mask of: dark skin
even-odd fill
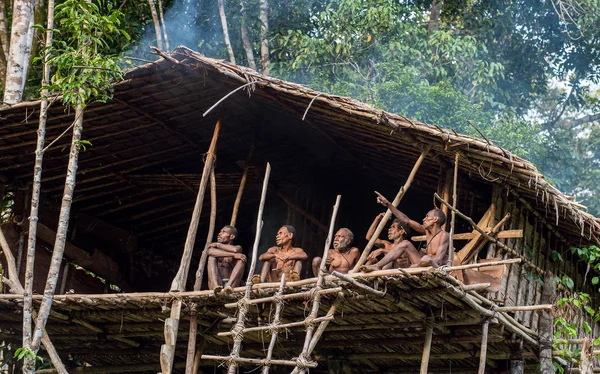
[[[388,229],[388,240],[384,240],[377,238],[374,243],[375,246],[379,248],[369,254],[366,265],[371,265],[378,262],[378,257],[386,255],[397,245],[404,240],[406,233],[402,227],[397,222],[393,222]],[[366,240],[371,240],[379,223],[383,218],[385,214],[381,212],[374,220],[366,235]],[[382,267],[384,269],[389,269],[399,267],[406,263],[404,260],[406,257],[395,260],[396,262],[391,262]]]
[[[349,247],[351,242],[349,232],[345,229],[340,229],[334,236],[333,246],[334,248],[328,251],[328,255],[325,263],[326,263],[327,272],[331,273],[334,270],[344,274],[348,273],[354,266],[360,256],[360,250],[355,247]],[[312,268],[314,276],[318,276],[320,265],[321,267],[322,257],[315,257],[312,262]]]
[[[224,286],[226,290],[230,290],[240,284],[244,269],[246,260],[246,256],[242,253],[242,247],[233,244],[235,236],[228,227],[223,227],[217,236],[217,241],[209,245],[208,253],[207,268],[209,288],[214,290],[218,290]],[[224,285],[224,279],[229,279]]]
[[[443,264],[447,258],[449,242],[449,234],[441,229],[440,217],[436,215],[434,210],[429,211],[426,215],[421,224],[411,219],[392,205],[384,196],[376,192],[377,196],[377,202],[388,209],[397,217],[399,221],[408,226],[414,231],[425,234],[427,242],[426,255],[421,255],[412,244],[409,246],[400,244],[393,249],[380,261],[376,264],[362,266],[361,271],[368,272],[379,270],[386,264],[406,253],[411,263],[411,267],[438,267]]]
[[[289,232],[286,227],[281,227],[276,236],[276,245],[270,248],[258,258],[264,262],[260,278],[260,282],[279,282],[284,273],[287,279],[293,280],[298,280],[302,267],[302,261],[306,260],[308,257],[302,248],[294,247],[292,245],[293,234]]]

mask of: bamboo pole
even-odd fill
[[[307,291],[303,292],[299,292],[291,294],[286,294],[279,296],[283,300],[298,299],[307,298],[312,295],[312,291]],[[276,296],[271,296],[267,297],[248,300],[248,305],[252,305],[266,303],[275,301]],[[322,294],[326,294],[335,293],[342,291],[342,287],[334,287],[316,291]],[[237,307],[238,303],[236,302],[234,303],[228,303],[224,305],[227,308],[233,308]],[[289,284],[292,282],[288,282],[288,286]]]
[[[431,352],[431,346],[433,334],[433,327],[428,325],[426,327],[424,347],[422,357],[420,370],[420,374],[427,374],[428,370],[428,366]]]
[[[551,304],[542,304],[540,305],[519,306],[501,307],[497,307],[494,309],[498,312],[507,312],[526,311],[547,310],[551,310],[555,307]]]
[[[540,372],[545,373],[554,373],[552,347],[553,349],[554,323],[554,319],[550,311],[543,311],[538,321],[539,342],[540,348],[539,352],[540,368]],[[549,270],[545,275],[544,280],[544,284],[542,292],[542,302],[551,303],[555,297],[556,291],[556,279]]]
[[[332,273],[332,275],[355,286],[370,293],[381,297],[385,295],[385,291],[379,291],[364,284],[360,283],[354,279],[345,275],[334,270]]]
[[[266,357],[267,364],[263,365],[262,374],[268,374],[270,369],[270,364],[272,357],[274,347],[281,327],[280,322],[280,318],[281,312],[283,308],[284,303],[282,299],[278,299],[276,303],[275,315],[272,323],[271,324],[273,330]],[[285,272],[284,272],[280,283],[280,287],[276,295],[276,296],[280,297],[282,296],[285,284]]]
[[[323,260],[320,266],[316,284],[314,288],[315,292],[314,292],[312,308],[310,314],[306,319],[307,325],[305,339],[302,351],[298,357],[296,367],[292,373],[305,373],[307,368],[311,362],[309,351],[315,329],[315,325],[314,321],[317,317],[320,305],[321,294],[319,292],[324,282],[327,272],[326,265],[326,261]],[[334,206],[330,222],[329,230],[322,257],[322,258],[327,260],[329,248],[331,244],[334,229],[341,198],[341,195],[338,195]]]
[[[178,271],[171,284],[171,291],[184,291],[188,274],[199,222],[206,188],[216,157],[216,147],[222,121],[218,120],[216,124],[211,142],[207,153],[199,188],[186,239],[180,265]],[[177,299],[172,304],[170,317],[165,320],[165,344],[161,345],[160,358],[161,369],[163,374],[171,374],[173,365],[179,323],[181,312],[182,303],[181,299]]]
[[[239,302],[238,320],[231,330],[237,333],[234,336],[234,343],[230,355],[227,359],[229,363],[228,370],[228,374],[235,374],[237,370],[239,355],[243,338],[243,332],[245,321],[245,317],[248,310],[248,306],[247,302],[251,296],[252,283],[251,279],[255,271],[258,254],[258,247],[260,240],[263,224],[262,220],[268,184],[271,170],[271,166],[267,162],[263,184],[257,219],[256,232],[252,252],[252,257],[249,271],[246,283],[244,296]],[[201,358],[210,359],[204,355]]]
[[[241,201],[247,180],[248,172],[248,168],[246,167],[243,172],[242,179],[241,179],[239,187],[234,204],[234,205],[230,222],[230,225],[235,227],[235,225],[237,221],[237,217]]]
[[[479,366],[478,370],[478,374],[485,374],[486,359],[488,339],[489,319],[489,318],[484,321],[484,322],[482,326],[482,332],[481,345]]]
[[[202,253],[198,268],[196,274],[196,278],[194,286],[194,291],[201,291],[203,274],[208,256],[208,249],[213,240],[217,210],[216,187],[216,180],[213,166],[210,179],[211,205],[209,228],[204,249]],[[196,351],[196,342],[198,319],[197,310],[194,310],[194,312],[190,317],[190,322],[188,340],[185,374],[193,374]],[[197,308],[194,304],[193,309]]]
[[[284,329],[293,327],[308,326],[311,322],[318,323],[325,321],[329,321],[333,319],[333,317],[326,316],[320,317],[313,319],[308,322],[305,320],[283,324],[279,324],[277,327],[279,329]],[[275,327],[272,323],[269,325],[260,326],[256,327],[244,328],[239,331],[243,333],[250,332],[263,331],[267,330],[269,331],[274,329]],[[216,335],[218,336],[222,336],[222,337],[235,335],[235,332],[229,331],[221,332]]]
[[[435,198],[443,204],[447,206],[452,210],[459,216],[469,222],[473,228],[479,232],[490,241],[498,246],[504,250],[508,253],[514,256],[522,259],[526,266],[541,274],[545,273],[542,269],[537,266],[530,260],[526,257],[521,255],[513,249],[508,247],[503,243],[499,241],[494,237],[490,235],[481,228],[469,217],[465,215],[442,199],[437,193],[434,193]]]
[[[85,108],[84,102],[80,99],[78,99],[76,106],[71,146],[69,156],[67,176],[66,176],[59,217],[59,221],[52,256],[45,287],[43,299],[38,312],[30,348],[36,355],[40,347],[42,338],[47,321],[49,317],[60,271],[67,239],[67,233],[69,224],[71,208],[75,189],[76,176],[78,167],[79,150],[80,146],[79,144],[83,130],[83,119]]]
[[[455,229],[455,221],[457,201],[457,183],[460,153],[457,152],[455,155],[455,162],[453,180],[453,185],[452,204],[453,208],[451,215],[451,223],[449,241],[449,253],[447,264],[447,266],[452,266],[453,262],[454,254],[454,249],[453,245]]]
[[[361,255],[357,263],[351,272],[357,272],[365,262],[375,242],[379,237],[383,229],[392,215],[391,209],[387,209],[386,213],[378,225],[375,231]],[[393,207],[397,207],[406,192],[410,187],[415,176],[419,168],[429,151],[427,147],[420,155],[413,167],[405,183],[398,192],[392,203]]]

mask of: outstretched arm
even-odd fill
[[[366,240],[370,241],[375,232],[376,229],[379,224],[383,218],[384,217],[384,213],[380,213],[380,214],[376,216],[368,231],[366,235]],[[375,247],[383,247],[386,245],[385,244],[381,239],[377,238],[374,242]]]
[[[382,205],[388,209],[404,224],[408,225],[412,229],[420,233],[425,233],[425,230],[421,224],[411,219],[405,214],[400,211],[390,202],[382,195],[376,191],[374,192],[378,195],[377,202]]]

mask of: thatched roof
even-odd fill
[[[456,151],[461,155],[459,183],[471,193],[489,197],[492,185],[497,184],[522,203],[528,205],[569,245],[596,243],[600,230],[600,222],[548,182],[531,163],[494,144],[380,110],[352,99],[315,91],[304,86],[262,75],[250,69],[207,57],[181,46],[164,58],[128,71],[124,80],[116,85],[114,99],[107,103],[90,105],[85,113],[83,138],[94,144],[81,154],[73,211],[95,217],[134,233],[144,248],[155,247],[152,255],[163,261],[177,261],[187,228],[204,155],[216,120],[222,117],[223,125],[218,148],[217,179],[220,218],[229,215],[243,165],[255,141],[252,164],[259,166],[271,161],[278,195],[292,196],[308,182],[325,190],[313,204],[313,211],[329,205],[336,193],[354,193],[343,217],[359,214],[353,227],[364,228],[371,213],[355,207],[359,199],[375,207],[372,189],[395,191],[404,181],[417,157],[424,148],[431,147],[431,152],[418,173],[411,192],[423,207],[419,215],[431,206],[431,196],[444,169],[452,166]],[[32,180],[39,102],[28,102],[0,109],[0,169],[7,179],[24,187]],[[61,196],[70,137],[65,135],[45,154],[42,192],[46,207],[55,207]],[[74,114],[55,102],[48,111],[47,140],[53,140],[70,125]],[[242,223],[252,226],[260,178],[253,178],[241,209]],[[248,86],[226,98],[204,118],[202,114],[232,91],[251,82]],[[172,271],[168,265],[151,271]],[[327,221],[328,209],[323,209],[323,221]]]

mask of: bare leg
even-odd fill
[[[314,276],[317,277],[319,273],[319,268],[321,264],[322,258],[320,257],[315,257],[312,262],[312,268]]]
[[[214,290],[218,286],[222,286],[222,280],[218,268],[217,260],[215,257],[209,256],[207,262],[208,284],[209,289]]]
[[[296,260],[293,268],[291,271],[290,275],[290,279],[291,281],[295,281],[300,280],[300,276],[302,269],[302,261],[298,260]]]
[[[408,255],[411,264],[418,264],[421,260],[421,256],[419,252],[412,248],[412,246],[403,245],[403,243],[401,243],[396,246],[377,263],[373,265],[365,265],[360,269],[364,272],[371,272],[376,270],[380,270],[386,265],[393,262],[400,257],[405,253]]]
[[[412,263],[414,264],[410,266],[413,267],[426,267],[431,266],[438,269],[439,265],[433,260],[433,258],[427,255],[425,255],[416,263]]]
[[[261,283],[265,283],[266,282],[270,279],[269,275],[271,271],[272,262],[271,264],[272,259],[267,261],[264,261],[261,273],[260,279]]]
[[[235,262],[236,262],[225,288],[237,287],[240,283],[241,282],[245,267],[245,262],[240,260],[235,260]]]

